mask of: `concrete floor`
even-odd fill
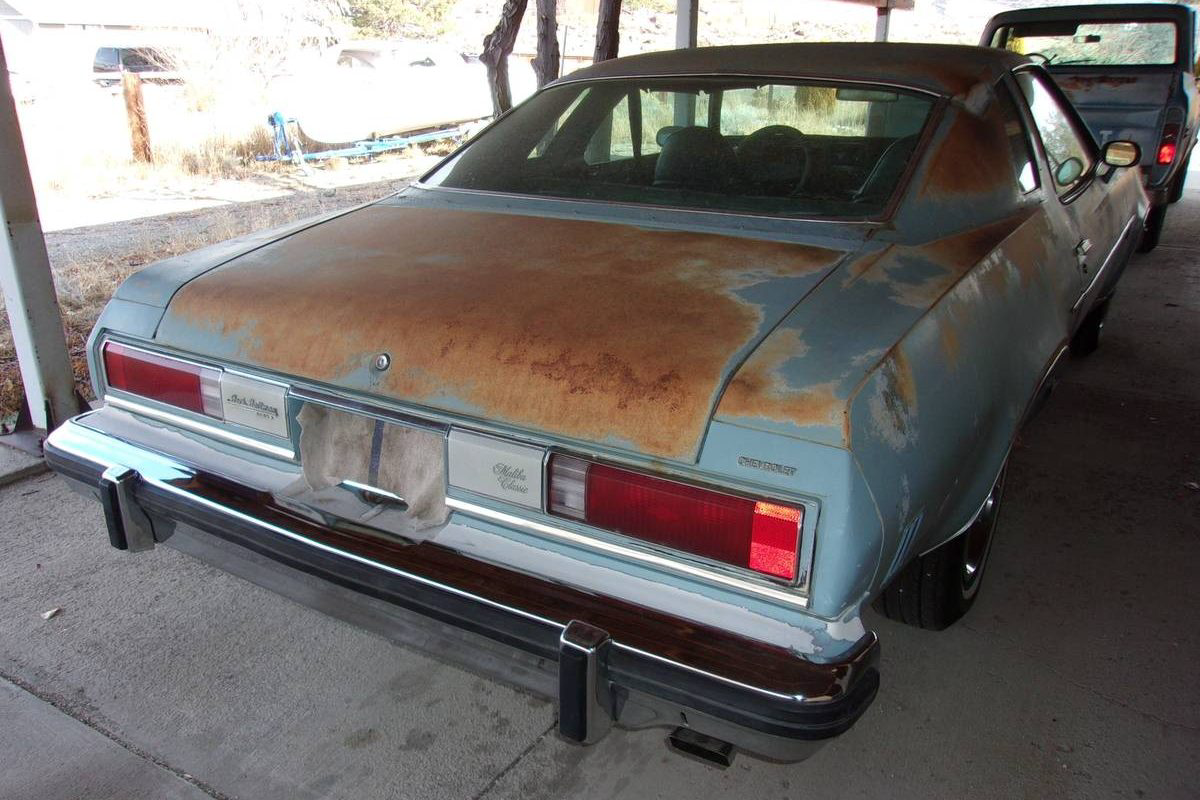
[[[134,557],[108,548],[99,507],[71,494],[54,475],[29,476],[0,489],[0,798],[318,798],[783,797],[1186,798],[1200,793],[1200,490],[1200,317],[1200,175],[1186,199],[1170,213],[1160,249],[1130,264],[1098,354],[1072,363],[1052,401],[1015,450],[1005,510],[986,585],[970,616],[945,633],[922,632],[870,616],[883,641],[882,688],[876,702],[853,730],[801,765],[777,766],[742,756],[725,772],[667,753],[661,732],[616,732],[590,749],[557,740],[553,705],[311,611],[165,547]],[[39,615],[54,606],[63,611],[48,621]]]

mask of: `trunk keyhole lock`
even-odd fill
[[[390,368],[391,362],[391,356],[387,353],[380,353],[373,358],[372,365],[373,369],[378,372],[383,372]]]

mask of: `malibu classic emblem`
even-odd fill
[[[278,385],[247,378],[227,372],[222,375],[221,382],[222,407],[226,421],[243,425],[276,436],[287,437],[288,429],[285,411],[285,388]]]
[[[500,500],[537,509],[542,506],[542,485],[540,480],[544,449],[467,431],[455,429],[450,432],[448,446],[448,481],[450,486]]]
[[[502,462],[498,462],[493,467],[493,472],[501,489],[507,492],[515,492],[523,495],[529,492],[527,475],[524,469]]]

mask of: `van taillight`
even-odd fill
[[[550,513],[579,520],[591,525],[655,544],[719,561],[785,580],[794,580],[797,573],[797,554],[803,523],[803,508],[719,492],[556,453],[550,460],[548,478]]]
[[[1162,166],[1171,164],[1175,158],[1177,150],[1177,142],[1181,125],[1178,123],[1169,122],[1164,125],[1163,133],[1157,153],[1156,161],[1158,165]]]
[[[112,342],[104,342],[102,353],[106,382],[108,387],[179,408],[207,415],[219,419],[223,418],[220,384],[220,371]]]

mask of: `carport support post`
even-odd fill
[[[699,0],[676,0],[676,28],[675,45],[676,49],[697,48],[698,34],[698,22]]]
[[[875,42],[884,42],[888,41],[888,37],[890,22],[891,7],[890,2],[877,8],[877,16],[875,38]]]
[[[0,250],[0,281],[23,382],[32,427],[48,430],[78,411],[72,369],[41,227],[3,50],[0,43],[0,220],[6,232]]]
[[[676,0],[676,49],[685,49],[697,47],[699,0]],[[695,105],[696,99],[694,95],[683,93],[675,94],[674,125],[686,128],[695,124]]]

